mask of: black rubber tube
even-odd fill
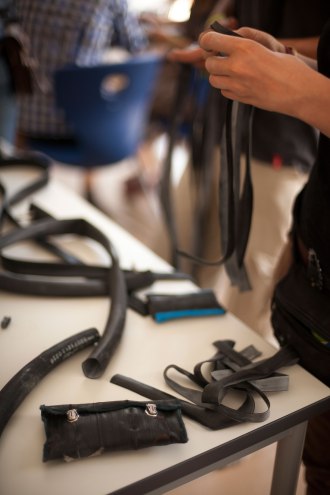
[[[127,292],[124,274],[120,268],[118,258],[114,248],[108,237],[95,227],[83,219],[70,219],[64,220],[45,219],[37,221],[25,228],[18,228],[3,235],[0,239],[0,249],[20,241],[28,239],[35,239],[41,236],[53,235],[74,234],[91,238],[102,245],[110,256],[112,263],[108,270],[108,279],[109,295],[111,299],[111,305],[107,321],[101,338],[98,345],[88,358],[83,362],[82,367],[84,374],[90,378],[97,378],[101,376],[107,365],[120,340],[125,323],[127,306]]]
[[[97,330],[92,328],[78,333],[56,344],[43,352],[27,364],[9,380],[0,392],[0,437],[9,420],[17,408],[25,398],[40,381],[45,376],[57,366],[77,352],[86,348],[94,344],[99,340],[100,336]]]
[[[0,184],[1,191],[3,195],[3,201],[0,207],[0,227],[6,216],[14,223],[17,224],[10,211],[10,207],[16,204],[27,197],[29,195],[45,186],[49,180],[49,171],[51,162],[49,158],[45,155],[37,153],[30,153],[17,157],[9,157],[5,158],[1,157],[0,162],[0,169],[12,168],[13,166],[17,166],[25,168],[30,167],[39,169],[41,172],[39,177],[35,180],[28,183],[25,187],[18,190],[9,198],[5,189],[1,183]]]

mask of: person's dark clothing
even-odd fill
[[[295,232],[299,235],[306,247],[314,250],[319,261],[323,277],[330,277],[330,261],[329,256],[330,234],[330,219],[329,215],[330,199],[330,138],[321,133],[316,161],[307,183],[297,199],[294,211]],[[309,420],[303,455],[303,459],[306,469],[307,495],[328,495],[330,491],[330,411]],[[318,70],[325,76],[330,77],[330,17],[321,36],[318,51]],[[329,378],[326,382],[330,387],[330,348],[329,350],[329,363],[328,370],[322,370]],[[330,309],[330,295],[328,290],[329,307]]]
[[[327,136],[320,134],[318,150],[316,162],[307,184],[297,200],[295,208],[295,216],[296,228],[300,237],[307,248],[312,248],[316,252],[324,276],[330,277],[330,258],[329,254],[330,236],[330,219],[329,215],[330,207],[330,140]],[[318,70],[325,76],[330,77],[330,19],[326,26],[319,44],[318,53]]]

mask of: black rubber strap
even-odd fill
[[[214,180],[214,164],[216,149],[214,143],[218,143],[218,137],[224,127],[226,115],[224,99],[218,90],[209,86],[206,103],[202,105],[199,115],[194,117],[193,121],[192,150],[191,163],[193,171],[193,178],[196,194],[194,212],[193,232],[192,241],[192,253],[198,257],[202,258],[204,251],[204,239],[207,234],[208,220],[210,209],[210,197],[212,197],[212,191]],[[193,263],[192,270],[193,275],[198,273],[199,266]],[[199,139],[195,138],[197,134]]]
[[[178,400],[180,403],[183,414],[203,425],[213,430],[217,430],[231,426],[237,423],[230,418],[217,411],[216,408],[212,409],[213,408],[206,409],[190,402],[180,399],[175,396],[138,381],[134,379],[120,374],[116,374],[111,378],[110,382],[139,394],[149,399],[155,400],[162,399],[168,399],[170,398]]]
[[[177,249],[178,254],[188,259],[193,262],[209,266],[217,266],[223,264],[235,252],[235,217],[236,219],[235,208],[236,209],[233,185],[234,177],[234,170],[233,151],[231,129],[232,107],[232,102],[228,99],[226,114],[226,141],[227,159],[222,164],[222,177],[225,177],[225,186],[222,186],[222,179],[220,179],[220,191],[219,195],[221,198],[221,211],[227,216],[226,225],[226,229],[221,230],[224,241],[224,249],[221,257],[215,260],[211,261],[179,249]]]
[[[244,395],[244,399],[240,407],[236,409],[225,405],[222,402],[226,394],[225,394],[216,402],[212,402],[208,400],[203,391],[196,390],[180,384],[169,376],[169,371],[174,370],[186,377],[191,379],[191,374],[182,368],[176,365],[169,365],[164,372],[164,377],[166,382],[171,388],[184,397],[195,404],[206,409],[210,409],[215,410],[223,415],[227,416],[234,421],[239,422],[260,422],[264,421],[268,418],[270,411],[270,403],[268,398],[265,393],[253,386],[248,384],[241,385],[240,387],[236,387],[237,392],[239,389]],[[255,408],[254,393],[258,395],[263,401],[265,403],[266,409],[261,412],[255,412]],[[228,393],[235,388],[234,387],[230,388],[228,387],[225,392]]]
[[[173,200],[171,184],[171,177],[173,153],[179,128],[182,123],[186,105],[186,100],[185,96],[189,93],[189,87],[192,68],[186,64],[181,64],[179,68],[178,85],[172,109],[172,118],[169,125],[167,151],[163,165],[162,175],[159,188],[160,200],[166,226],[167,227],[171,244],[171,265],[178,269],[180,266],[180,259],[177,252],[178,238],[173,205]]]
[[[286,346],[277,351],[276,354],[269,358],[253,364],[248,365],[241,369],[219,380],[210,383],[204,387],[202,397],[203,401],[215,404],[220,403],[225,395],[228,388],[247,382],[271,376],[275,371],[281,367],[296,364],[298,361],[297,353],[290,347]]]

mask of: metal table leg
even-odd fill
[[[297,484],[301,462],[303,448],[307,426],[307,422],[303,422],[289,430],[288,435],[279,440],[277,446],[271,491],[271,495],[294,495],[296,492]]]

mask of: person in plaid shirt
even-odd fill
[[[16,6],[21,25],[30,39],[31,47],[31,52],[38,62],[39,66],[38,70],[42,79],[49,82],[49,89],[44,92],[36,90],[32,96],[22,98],[20,102],[20,113],[18,125],[18,132],[24,136],[43,138],[70,138],[72,134],[69,127],[66,123],[63,114],[55,106],[51,81],[55,70],[67,64],[73,63],[84,66],[98,64],[102,61],[105,51],[111,46],[120,46],[132,53],[136,53],[145,49],[148,44],[148,40],[138,20],[129,10],[127,0],[16,0]]]

